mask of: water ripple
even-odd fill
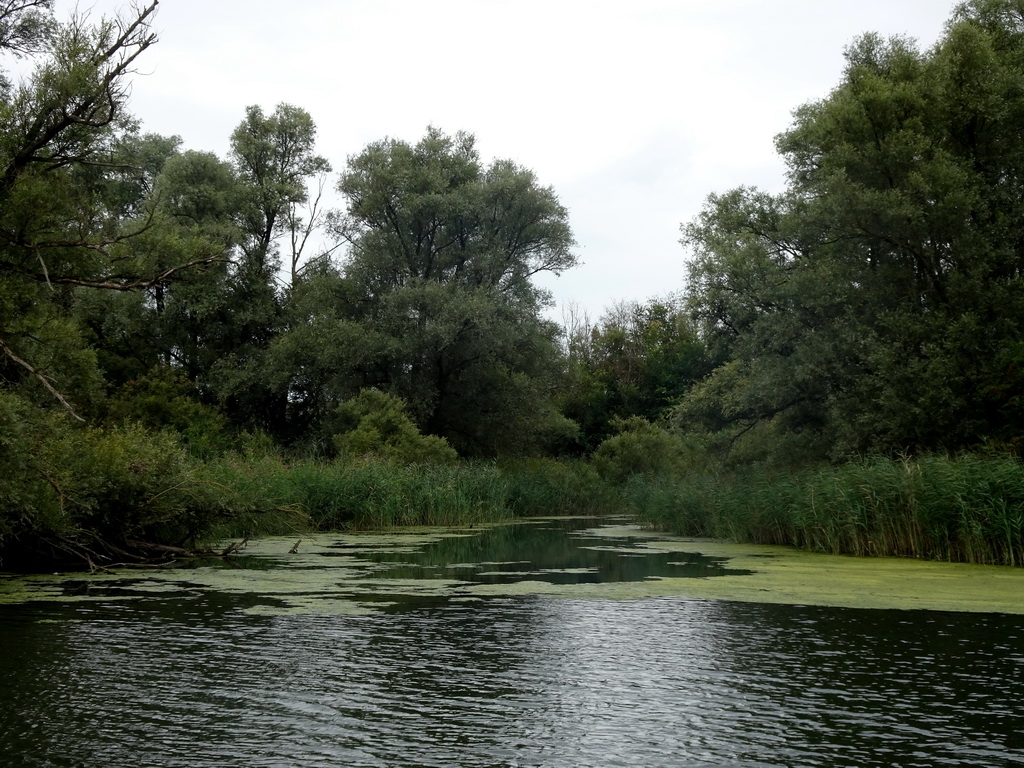
[[[1007,766],[1024,764],[1024,663],[1021,619],[1002,616],[891,612],[740,604],[667,598],[617,602],[526,598],[469,604],[429,604],[368,616],[250,616],[227,599],[214,597],[61,607],[58,624],[41,607],[10,609],[0,619],[0,675],[6,684],[0,707],[0,745],[12,766],[468,766],[843,766]]]

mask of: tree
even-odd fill
[[[81,17],[57,24],[50,14],[52,2],[0,2],[0,48],[31,58],[35,68],[17,87],[5,73],[0,81],[0,469],[5,479],[0,520],[0,542],[7,563],[12,548],[26,549],[34,542],[71,553],[87,562],[101,550],[106,557],[132,558],[127,538],[154,535],[154,531],[194,530],[188,486],[189,463],[175,438],[131,426],[121,429],[81,428],[67,414],[81,421],[103,412],[104,384],[101,365],[117,357],[126,364],[117,374],[127,377],[144,368],[157,347],[151,344],[91,346],[105,330],[94,322],[104,308],[117,307],[119,319],[138,320],[162,287],[192,269],[222,260],[222,248],[213,252],[184,240],[174,243],[156,235],[167,232],[169,220],[156,203],[153,190],[161,166],[177,151],[177,140],[140,136],[126,109],[129,81],[140,56],[157,40],[151,28],[156,1],[123,16],[90,23]]]
[[[336,219],[336,229],[352,247],[340,276],[321,275],[322,289],[334,280],[337,304],[321,307],[308,323],[328,322],[341,333],[356,326],[375,346],[358,346],[350,366],[336,367],[332,380],[346,382],[336,392],[373,387],[401,398],[419,429],[444,438],[463,454],[495,454],[522,448],[564,424],[551,407],[551,385],[557,360],[556,327],[539,316],[550,297],[530,280],[539,271],[561,272],[575,263],[567,214],[550,188],[540,187],[532,173],[504,159],[483,167],[470,134],[447,135],[432,127],[417,145],[389,139],[372,144],[351,160],[338,185],[348,202],[347,215]],[[299,326],[291,334],[305,333]]]
[[[54,0],[3,0],[0,4],[0,49],[20,57],[42,52],[55,29],[55,21],[52,15]],[[4,81],[9,87],[10,83],[5,76]]]
[[[240,179],[248,190],[243,219],[243,229],[247,236],[243,245],[245,257],[269,274],[277,270],[277,259],[271,247],[286,228],[290,236],[290,272],[293,285],[298,280],[299,261],[308,238],[324,217],[319,205],[326,175],[332,170],[328,161],[315,153],[316,127],[307,111],[281,102],[272,114],[266,116],[259,106],[248,106],[245,118],[231,135],[231,158],[234,162]],[[303,221],[298,206],[310,203],[306,180],[312,177],[319,179],[318,191],[311,203],[307,220]]]
[[[106,168],[127,118],[124,112],[128,79],[138,58],[156,39],[149,25],[157,3],[141,8],[134,17],[106,19],[92,26],[79,19],[57,25],[49,15],[50,2],[13,2],[0,5],[0,43],[16,53],[33,56],[37,63],[31,77],[17,87],[4,87],[0,107],[0,351],[4,358],[2,374],[8,382],[33,381],[71,411],[65,392],[81,389],[80,400],[95,384],[94,365],[67,310],[75,287],[132,290],[157,283],[168,275],[145,272],[138,260],[124,257],[123,245],[145,228],[145,222],[124,225],[111,201]],[[181,262],[168,268],[171,273],[188,265]]]
[[[631,417],[657,422],[694,383],[710,371],[711,365],[704,344],[677,296],[645,302],[624,302],[614,305],[596,324],[581,322],[567,332],[566,344],[567,370],[558,395],[562,412],[580,426],[578,449],[588,453],[614,432],[614,422]]]
[[[405,412],[402,400],[375,390],[363,390],[358,396],[342,403],[338,408],[340,432],[334,435],[334,443],[340,455],[352,458],[375,458],[402,464],[433,463],[437,464],[450,463],[457,459],[457,454],[441,437],[421,435]]]
[[[797,109],[793,127],[776,140],[790,168],[788,191],[774,197],[746,189],[712,197],[703,216],[684,230],[684,240],[694,251],[688,294],[706,336],[726,350],[732,359],[689,397],[679,415],[683,423],[750,443],[800,435],[806,449],[840,455],[865,452],[969,447],[1005,431],[1006,403],[995,406],[988,394],[996,391],[1024,322],[1022,215],[1024,146],[1017,126],[1024,115],[1024,35],[1019,1],[978,0],[960,5],[935,49],[923,54],[908,40],[865,35],[849,48],[843,82],[826,98]],[[1018,432],[1024,428],[1024,413],[1013,415]]]

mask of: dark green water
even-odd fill
[[[104,768],[147,766],[666,766],[985,766],[1024,765],[1024,620],[1006,615],[853,610],[659,598],[623,601],[508,597],[471,602],[415,597],[371,615],[250,615],[246,595],[186,590],[175,593],[81,602],[0,605],[0,766],[82,766]],[[376,576],[427,574],[453,563],[465,565],[460,577],[513,571],[606,578],[644,578],[645,569],[717,568],[712,560],[680,566],[606,549],[577,551],[577,545],[604,546],[551,525],[484,538],[441,541],[420,553],[374,555],[388,567]]]
[[[372,561],[391,566],[377,573],[380,578],[455,578],[479,583],[508,584],[526,579],[557,584],[583,584],[636,581],[660,577],[705,577],[742,574],[748,572],[722,567],[724,561],[695,554],[672,552],[629,551],[632,540],[602,536],[592,520],[565,519],[499,527],[484,531],[478,536],[449,538],[430,545],[414,555],[406,553],[380,553],[367,555]],[[345,552],[345,547],[338,547],[339,554]]]

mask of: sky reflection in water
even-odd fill
[[[664,597],[635,600],[555,599],[533,596],[467,600],[409,597],[385,610],[361,616],[314,613],[269,616],[246,613],[251,600],[236,592],[186,590],[126,599],[0,606],[0,752],[5,766],[293,766],[646,766],[780,766],[977,766],[987,768],[1022,765],[1024,742],[1024,618],[1004,615],[868,610],[726,602]],[[585,565],[558,563],[560,525],[545,523],[529,532],[511,531],[490,543],[484,536],[425,546],[413,565],[410,551],[383,556],[379,577],[474,563],[470,579],[510,569],[530,549],[531,576],[642,577],[643,568],[676,568],[668,560],[624,557],[592,533],[585,536]],[[594,569],[564,575],[558,568]]]

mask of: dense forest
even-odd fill
[[[795,109],[792,127],[776,139],[789,182],[779,195],[747,187],[710,195],[701,216],[681,228],[689,279],[671,295],[615,305],[596,321],[576,316],[559,325],[546,318],[551,298],[532,278],[576,265],[569,215],[554,191],[513,160],[481,161],[472,134],[429,127],[416,143],[385,137],[351,156],[337,175],[318,148],[315,120],[298,105],[249,106],[231,135],[229,156],[182,148],[181,138],[146,133],[128,109],[131,77],[155,39],[156,2],[98,22],[55,19],[52,0],[0,0],[0,51],[31,73],[17,81],[10,66],[0,85],[0,567],[50,567],[55,560],[95,567],[186,554],[225,537],[329,527],[470,522],[512,515],[627,511],[680,532],[794,544],[837,552],[904,555],[1019,564],[1024,553],[1024,207],[1024,0],[971,0],[957,7],[937,45],[923,52],[912,40],[865,34],[848,46],[844,77],[829,95]],[[321,200],[331,184],[344,200],[341,210],[324,210]]]

